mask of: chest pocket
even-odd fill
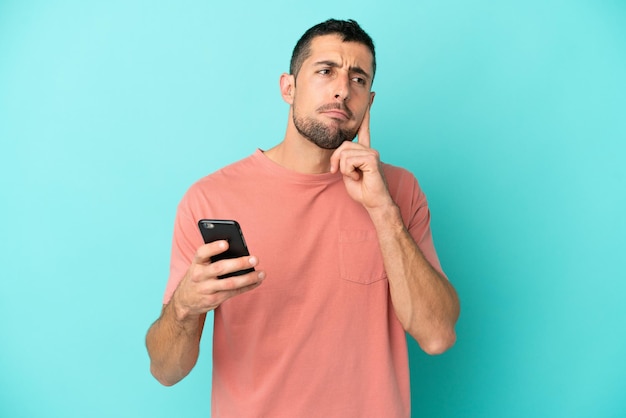
[[[386,275],[377,236],[375,230],[340,230],[339,241],[339,259],[341,279],[349,281],[364,284],[370,284],[385,279]]]

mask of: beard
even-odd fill
[[[328,126],[321,122],[310,117],[298,117],[294,106],[293,113],[293,122],[298,132],[304,137],[321,148],[326,149],[337,149],[344,141],[352,141],[356,136],[356,130],[342,129],[336,125]],[[328,105],[323,108],[328,108]]]

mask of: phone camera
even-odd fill
[[[206,229],[212,229],[214,228],[214,224],[210,222],[204,222],[203,224]]]

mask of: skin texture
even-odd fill
[[[367,210],[376,230],[388,278],[392,303],[397,316],[406,331],[413,336],[424,351],[430,354],[441,354],[454,344],[456,338],[454,327],[459,315],[459,302],[455,291],[449,282],[428,263],[404,225],[400,213],[387,188],[378,152],[371,147],[370,124],[370,109],[376,94],[370,90],[373,78],[372,55],[366,46],[352,42],[344,42],[337,35],[326,35],[312,39],[310,56],[304,61],[297,76],[283,73],[280,78],[280,94],[290,106],[287,128],[283,141],[265,153],[268,158],[288,169],[309,174],[332,172],[342,174],[347,193]],[[218,280],[216,276],[258,265],[259,261],[255,255],[210,263],[210,257],[225,250],[227,243],[222,241],[201,246],[196,252],[192,264],[157,321],[149,329],[146,342],[151,361],[151,372],[163,385],[173,385],[189,373],[197,361],[199,345],[206,314],[230,298],[259,287],[266,277],[262,268],[245,275]],[[350,142],[357,135],[358,142]]]

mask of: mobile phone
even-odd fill
[[[203,219],[198,222],[199,228],[205,243],[208,243],[219,240],[226,240],[230,247],[224,252],[211,257],[211,262],[215,262],[224,259],[235,258],[250,255],[239,224],[233,220]],[[218,276],[218,280],[234,276],[237,276],[249,273],[255,270],[254,267]]]

